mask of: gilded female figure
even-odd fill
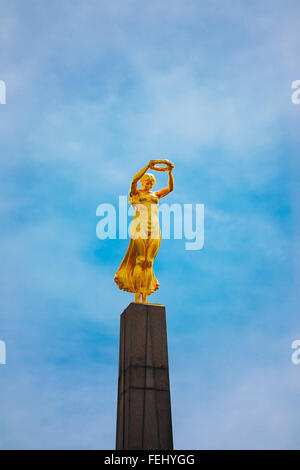
[[[147,303],[147,296],[153,293],[159,288],[159,284],[155,276],[153,269],[153,263],[159,249],[161,241],[161,235],[158,218],[158,203],[161,198],[173,191],[174,183],[172,172],[174,165],[168,160],[152,160],[132,178],[129,201],[135,209],[135,213],[132,224],[129,247],[123,260],[116,274],[114,279],[120,289],[130,292],[135,293],[135,302]],[[152,173],[147,173],[148,169],[159,171],[169,171],[169,176],[168,187],[156,192],[151,191],[156,181]],[[141,188],[137,188],[139,180],[141,184]]]

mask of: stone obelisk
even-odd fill
[[[118,395],[116,446],[116,450],[173,450],[173,445],[169,375],[166,320],[165,306],[152,304],[131,303],[121,315],[120,326]]]

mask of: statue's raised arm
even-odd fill
[[[143,176],[151,166],[151,162],[153,161],[149,161],[149,162],[145,167],[135,174],[132,180],[130,190],[130,195],[132,195],[136,193],[137,191],[137,184],[138,182]]]
[[[168,160],[153,160],[150,162],[156,162],[151,164],[150,168],[155,170],[158,171],[168,171],[169,173],[168,187],[164,188],[161,190],[156,192],[157,197],[160,199],[168,194],[173,191],[174,187],[174,180],[172,172],[175,165]],[[162,167],[158,167],[157,164],[163,164],[166,166]]]

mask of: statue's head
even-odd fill
[[[156,180],[155,179],[154,175],[150,173],[145,173],[140,180],[142,187],[143,190],[148,190],[150,191],[154,185]]]

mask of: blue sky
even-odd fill
[[[14,0],[0,3],[0,79],[7,83],[7,105],[0,105],[1,173],[1,244],[0,338],[7,344],[7,365],[0,367],[0,448],[7,449],[109,449],[114,448],[117,382],[119,315],[133,297],[118,290],[112,279],[129,242],[96,239],[96,207],[101,203],[116,203],[120,195],[127,194],[131,176],[153,158],[167,157],[174,162],[175,189],[167,202],[205,203],[205,245],[201,251],[186,251],[182,240],[164,240],[154,268],[162,288],[150,298],[167,306],[172,403],[175,447],[179,449],[299,448],[300,416],[299,404],[300,368],[291,364],[291,341],[300,339],[298,291],[299,179],[299,106],[291,104],[291,81],[299,79],[300,13],[299,2],[207,0],[123,1],[70,0],[56,1]],[[161,175],[157,184],[165,184]]]

